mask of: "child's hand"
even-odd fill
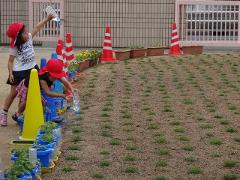
[[[48,21],[53,20],[51,19],[55,18],[53,14],[49,14],[47,17]]]
[[[14,77],[12,73],[10,73],[9,76],[9,80],[12,84],[14,81]]]
[[[72,102],[73,101],[73,97],[71,96],[66,96],[67,103],[68,102]]]

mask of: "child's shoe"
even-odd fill
[[[12,115],[12,119],[16,122],[18,122],[18,113],[16,112]]]
[[[0,115],[0,126],[7,126],[7,113],[1,112]]]

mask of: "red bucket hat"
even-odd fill
[[[19,32],[24,26],[24,24],[20,22],[16,23],[14,23],[10,24],[6,33],[6,34],[10,39],[11,37],[10,47],[11,47],[13,48],[16,42],[17,37]]]
[[[63,70],[64,63],[60,60],[59,60],[52,59],[48,60],[46,67],[43,68],[39,71],[39,75],[41,75],[47,72],[49,73],[51,77],[58,79],[63,78],[61,77],[65,77],[65,72]]]

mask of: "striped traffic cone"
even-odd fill
[[[58,43],[56,49],[57,59],[63,61],[64,65],[63,70],[67,75],[68,70],[67,69],[67,63],[65,58],[63,58],[63,44],[59,43],[59,45]]]
[[[171,45],[169,53],[169,55],[175,56],[183,54],[182,53],[179,46],[179,41],[177,29],[175,21],[172,25],[172,34]]]
[[[72,43],[72,37],[70,33],[67,33],[66,36],[65,54],[66,58],[67,61],[71,61],[74,60],[73,46]]]
[[[109,62],[116,62],[116,58],[114,56],[112,48],[112,43],[111,39],[110,28],[109,24],[107,24],[105,32],[105,36],[103,45],[103,49],[102,53],[101,60],[102,63]]]

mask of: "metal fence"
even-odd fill
[[[28,25],[28,2],[25,0],[0,0],[0,43],[1,45],[5,45],[9,43],[9,40],[5,33],[6,33],[7,28],[8,24],[9,24],[14,21],[21,21]]]
[[[176,21],[178,26],[179,32],[180,44],[188,45],[191,44],[203,45],[212,46],[240,46],[240,1],[205,1],[183,0],[177,0],[176,5]]]
[[[170,31],[171,24],[174,20],[175,0],[87,0],[65,0],[65,32],[73,32],[73,43],[81,47],[101,47],[103,40],[105,27],[107,23],[109,23],[112,31],[113,47],[145,46],[153,46],[159,44],[162,46],[168,46],[170,41],[171,29]]]
[[[175,0],[62,0],[64,3],[64,15],[63,20],[64,28],[64,32],[71,32],[73,37],[73,44],[77,47],[102,47],[105,27],[107,23],[109,23],[112,31],[113,47],[145,46],[153,46],[155,45],[168,46],[170,41],[171,32],[170,28],[171,24],[174,20]],[[32,15],[28,6],[29,0],[0,0],[0,45],[6,45],[9,41],[5,34],[8,24],[14,21],[23,21],[28,26],[32,24],[31,19],[37,19],[40,17],[30,17],[37,15]],[[35,6],[29,6],[32,7],[38,8]]]

